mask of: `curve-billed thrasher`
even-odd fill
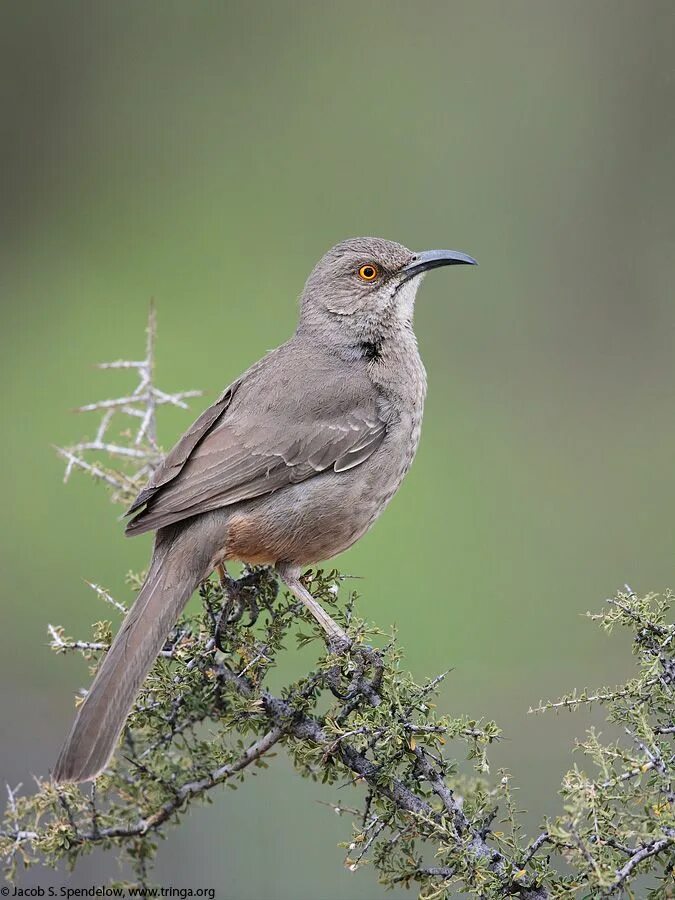
[[[298,328],[291,339],[262,358],[230,386],[178,441],[129,510],[134,516],[125,530],[130,535],[157,530],[148,577],[99,669],[55,766],[54,779],[59,782],[92,780],[108,763],[136,694],[186,602],[201,581],[228,560],[274,565],[282,581],[307,606],[332,640],[347,641],[346,636],[298,580],[302,566],[328,559],[348,548],[365,533],[394,494],[413,461],[420,435],[426,379],[412,326],[414,300],[424,273],[434,267],[476,262],[462,252],[443,250],[414,253],[396,242],[360,237],[336,245],[318,262],[304,286]]]

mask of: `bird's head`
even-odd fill
[[[473,258],[459,251],[441,250],[415,252],[398,243],[377,238],[363,237],[346,240],[333,247],[318,262],[308,278],[301,299],[300,327],[308,327],[349,342],[379,341],[402,328],[411,328],[415,296],[425,273],[431,269],[446,265],[477,264]]]

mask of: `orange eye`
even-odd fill
[[[367,264],[360,267],[358,274],[361,279],[367,282],[371,282],[376,279],[379,273],[378,268],[373,264]]]

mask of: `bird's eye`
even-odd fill
[[[378,268],[373,264],[368,264],[361,266],[358,272],[360,278],[367,282],[371,282],[375,280],[379,273]]]

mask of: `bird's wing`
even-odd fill
[[[361,383],[360,389],[354,390],[354,378],[345,389],[345,380],[321,372],[320,387],[304,375],[301,391],[284,376],[267,385],[264,371],[251,387],[246,378],[232,386],[195,424],[178,443],[128,512],[133,513],[145,506],[127,526],[127,534],[136,534],[162,527],[194,515],[273,492],[287,485],[303,481],[329,469],[341,472],[362,464],[380,445],[386,436],[387,424],[378,406],[378,396],[370,384]]]
[[[140,510],[149,503],[162,488],[178,476],[187,460],[200,442],[209,432],[228,407],[238,386],[238,381],[225,390],[218,400],[206,410],[202,414],[184,434],[156,469],[145,487],[139,494],[125,514],[130,515]]]

